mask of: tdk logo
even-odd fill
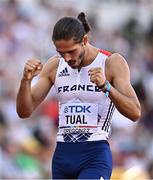
[[[67,112],[74,113],[82,113],[80,112],[87,113],[91,113],[90,108],[92,107],[90,106],[83,106],[79,105],[77,106],[66,106],[64,109],[64,113],[69,113]]]
[[[58,75],[58,77],[66,76],[70,76],[70,73],[69,75],[68,71],[67,67],[63,69]]]

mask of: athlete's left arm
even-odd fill
[[[112,101],[120,113],[127,117],[133,121],[140,119],[141,113],[141,106],[138,99],[136,94],[130,82],[130,71],[128,65],[126,61],[120,54],[115,53],[113,54],[107,58],[106,63],[105,74],[106,72],[106,78],[112,85],[111,89],[110,90],[109,97]]]

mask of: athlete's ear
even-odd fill
[[[88,36],[86,35],[85,34],[82,40],[82,44],[83,46],[87,44],[88,40]]]

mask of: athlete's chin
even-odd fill
[[[73,69],[77,69],[79,67],[77,66],[69,66]]]
[[[71,68],[76,69],[78,68],[78,65],[74,64],[68,64]]]

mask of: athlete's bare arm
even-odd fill
[[[16,108],[18,113],[19,117],[24,118],[25,118],[29,117],[36,108],[44,99],[47,95],[49,91],[54,83],[55,78],[59,59],[56,55],[55,57],[50,58],[44,66],[41,64],[40,60],[34,59],[32,59],[28,60],[25,66],[23,76],[17,96]],[[39,79],[37,83],[32,87],[31,86],[31,82],[34,76],[38,75],[39,73]]]
[[[130,82],[130,73],[128,65],[125,59],[120,55],[116,53],[113,53],[106,61],[106,77],[111,83],[113,87],[111,88],[109,97],[113,102],[120,113],[132,120],[135,121],[139,119],[141,115],[141,107],[139,101],[133,88]]]
[[[99,67],[91,69],[89,72],[91,82],[95,83],[99,87],[103,85],[106,79],[110,82],[112,86],[110,90],[109,97],[112,101],[120,113],[132,120],[135,121],[139,119],[141,114],[141,107],[138,99],[132,86],[130,82],[130,73],[129,68],[126,61],[125,60],[122,56],[116,53],[114,53],[109,57],[107,58],[105,71],[106,77],[104,75],[103,69]]]

